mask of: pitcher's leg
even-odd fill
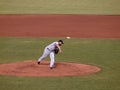
[[[51,52],[50,55],[50,61],[51,59],[50,63],[50,67],[52,70],[54,63],[54,52]]]
[[[38,59],[38,62],[40,62],[46,57],[50,54],[50,51],[45,48],[43,55]]]

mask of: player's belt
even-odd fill
[[[47,50],[51,51],[48,47]]]

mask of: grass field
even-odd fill
[[[86,64],[94,65],[99,67],[103,70],[102,71],[95,74],[88,75],[84,76],[70,77],[20,77],[8,76],[0,75],[0,90],[120,90],[120,59],[120,39],[99,39],[77,38],[73,38],[69,40],[66,40],[64,46],[62,47],[63,49],[63,53],[56,56],[55,58],[56,62],[70,62]],[[0,14],[87,14],[108,15],[120,15],[120,0],[0,0]],[[0,64],[14,62],[18,62],[26,60],[37,60],[42,53],[43,51],[44,46],[53,41],[60,39],[61,38],[39,38],[17,37],[0,37]],[[45,59],[49,60],[49,57]]]
[[[0,0],[0,14],[98,14],[105,15],[103,14],[108,15],[120,15],[120,4],[119,6],[120,0]]]
[[[88,75],[84,76],[70,77],[25,77],[20,77],[6,76],[0,75],[0,89],[3,90],[120,90],[120,85],[119,87],[120,81],[120,72],[119,74],[120,68],[119,66],[120,62],[120,39],[97,39],[75,38],[71,38],[73,39],[63,41],[66,42],[62,48],[63,49],[63,53],[56,56],[56,62],[71,62],[87,64],[94,65],[99,67],[102,68],[102,71],[95,74]],[[62,38],[29,38],[23,37],[25,38],[15,37],[0,37],[0,64],[4,63],[17,62],[27,60],[37,60],[42,53],[43,51],[44,46],[51,42]],[[49,57],[45,59],[49,60]]]

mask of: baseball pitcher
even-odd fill
[[[60,47],[63,43],[64,44],[65,43],[61,40],[59,40],[57,41],[52,43],[45,47],[43,54],[38,60],[38,63],[39,65],[41,61],[49,55],[50,55],[50,69],[53,69],[54,63],[54,54],[58,54],[59,51],[61,54],[62,51]]]

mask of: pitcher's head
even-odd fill
[[[58,40],[59,47],[60,46],[65,43],[63,41],[63,40]]]

